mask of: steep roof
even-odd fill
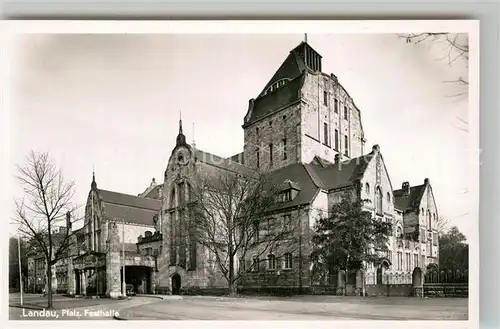
[[[304,165],[307,170],[316,184],[320,187],[327,190],[343,187],[351,185],[361,178],[374,154],[372,153],[335,164],[331,164],[324,166],[313,163],[305,164]]]
[[[287,82],[286,84],[275,90],[259,97],[251,102],[249,110],[250,112],[250,117],[246,119],[245,125],[247,125],[258,120],[275,111],[285,107],[299,100],[300,98],[300,92],[304,83],[305,74],[300,74],[300,75]]]
[[[224,158],[198,149],[194,149],[194,153],[196,161],[199,161],[206,164],[223,169],[243,174],[251,174],[253,171],[249,168],[231,158]]]
[[[417,209],[419,206],[422,198],[424,194],[426,185],[422,184],[417,186],[410,187],[409,194],[405,194],[404,189],[394,190],[393,195],[394,193],[395,203],[398,208],[404,211]]]
[[[126,194],[99,189],[98,193],[103,204],[106,218],[115,219],[117,218],[124,219],[125,222],[130,223],[152,226],[154,225],[153,218],[161,209],[161,201],[156,199],[145,198]]]
[[[312,202],[317,192],[318,188],[313,181],[307,171],[304,164],[300,163],[296,163],[273,171],[270,177],[272,183],[281,186],[288,180],[294,180],[290,186],[298,191],[297,195],[290,201],[280,204],[279,209],[291,207],[308,204]]]

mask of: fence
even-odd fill
[[[468,297],[468,270],[462,270],[442,269],[436,268],[429,268],[425,275],[424,288],[424,292],[426,296],[430,297],[434,296],[439,297]]]

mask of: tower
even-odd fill
[[[258,96],[250,101],[243,125],[245,142],[244,147],[245,164],[252,167],[267,170],[274,170],[296,162],[310,163],[316,156],[333,164],[336,154],[345,160],[362,155],[365,141],[360,112],[347,92],[340,84],[334,74],[329,75],[322,72],[322,56],[305,40],[292,50]]]

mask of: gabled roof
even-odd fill
[[[103,204],[104,211],[106,218],[113,219],[123,219],[125,222],[143,225],[154,226],[153,218],[161,209],[161,200],[140,197],[121,193],[99,189],[98,193]]]
[[[198,149],[194,149],[195,160],[216,167],[238,173],[250,175],[253,171],[249,168],[231,158],[224,158]]]
[[[281,203],[278,209],[279,209],[309,204],[312,202],[319,187],[316,186],[302,163],[297,163],[272,171],[270,178],[273,184],[281,186],[287,182],[287,180],[293,180],[291,187],[293,186],[298,192],[296,196],[290,201]]]
[[[307,170],[316,184],[318,186],[324,189],[329,190],[343,187],[351,185],[360,179],[361,179],[368,165],[374,154],[372,153],[356,158],[351,159],[346,161],[342,161],[336,164],[330,164],[325,166],[312,163],[304,165]]]
[[[400,209],[404,211],[418,209],[422,198],[424,194],[426,185],[422,184],[417,186],[410,187],[409,195],[404,193],[404,189],[394,190],[393,192],[396,206]]]

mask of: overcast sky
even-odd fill
[[[99,188],[137,195],[149,185],[153,176],[161,183],[168,159],[175,144],[180,111],[188,141],[192,142],[194,122],[197,148],[222,156],[230,156],[243,150],[243,120],[250,98],[256,97],[291,50],[303,40],[303,35],[292,34],[282,35],[128,35],[34,35],[18,37],[11,110],[11,130],[12,170],[15,163],[20,163],[31,149],[52,154],[67,179],[75,180],[77,191],[75,202],[84,205],[90,187],[93,166]],[[455,85],[443,82],[468,74],[465,63],[458,61],[451,68],[441,57],[440,45],[433,46],[408,44],[395,35],[364,35],[309,34],[308,41],[323,57],[323,72],[335,74],[360,108],[368,152],[373,144],[379,144],[394,188],[399,189],[403,181],[409,181],[412,186],[421,184],[427,176],[432,184],[440,216],[446,217],[466,234],[474,225],[470,216],[470,195],[463,194],[469,187],[467,158],[477,151],[469,146],[466,127],[457,117],[467,120],[467,97],[447,97],[462,91]]]

